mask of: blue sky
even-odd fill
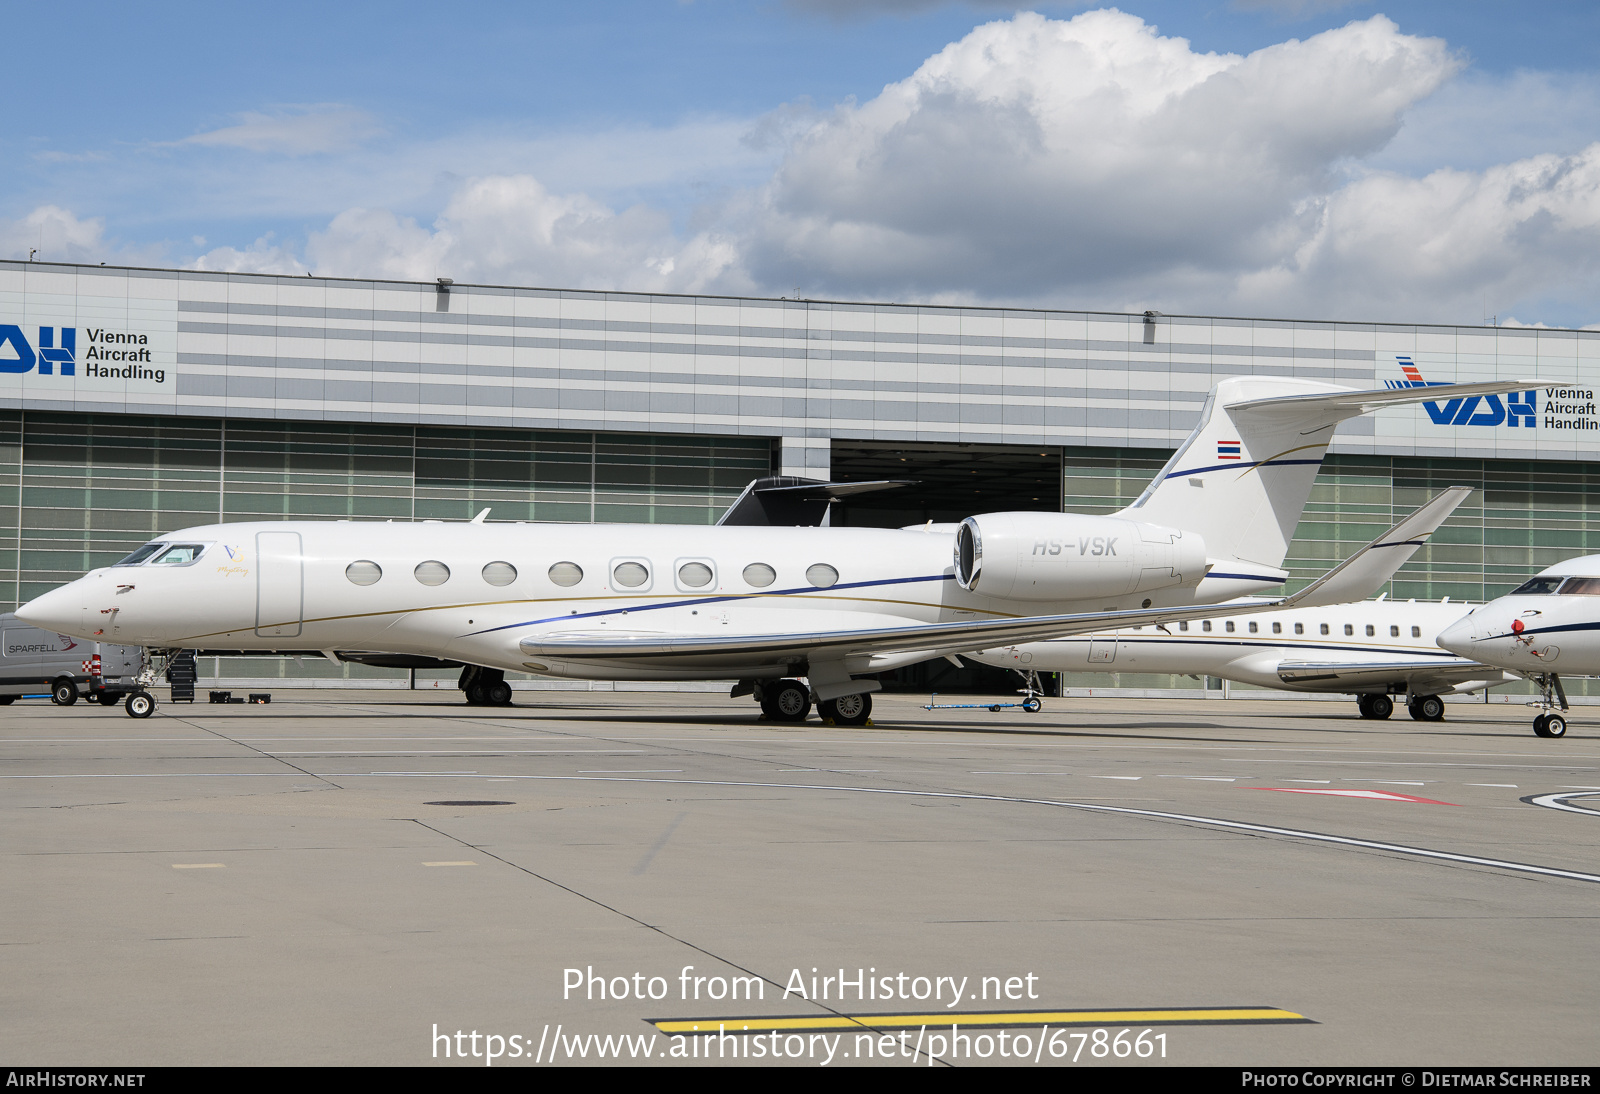
[[[8,40],[34,59],[9,85],[0,142],[11,168],[0,191],[0,254],[61,259],[474,280],[597,287],[1006,303],[1457,322],[1499,318],[1571,326],[1599,323],[1592,237],[1600,227],[1600,113],[1600,6],[1588,4],[1348,3],[1284,0],[1127,4],[1116,18],[1080,4],[1039,4],[1034,22],[997,3],[660,0],[602,4],[30,5],[8,11]],[[1120,101],[1129,129],[1098,125],[1097,96],[1125,94],[1131,72],[1185,106],[1181,133],[1157,104]],[[1109,61],[1088,84],[1071,70],[1086,49]],[[1310,109],[1282,107],[1302,90]]]

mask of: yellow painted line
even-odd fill
[[[225,868],[225,864],[221,863],[181,863],[179,864],[172,864],[172,869],[196,869]]]
[[[460,861],[431,861],[421,863],[427,867],[441,867],[474,866],[478,864],[474,861],[466,860]]]
[[[1124,1025],[1306,1023],[1314,1021],[1294,1012],[1270,1007],[1236,1007],[1232,1008],[1176,1008],[1168,1009],[987,1012],[955,1012],[787,1017],[728,1017],[647,1020],[663,1034],[686,1034],[724,1031],[734,1033],[797,1030],[899,1029],[924,1026],[945,1027],[956,1025],[971,1027],[1034,1026],[1097,1026]]]

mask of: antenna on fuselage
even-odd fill
[[[484,524],[491,509],[486,507],[479,512],[470,522],[474,524]]]

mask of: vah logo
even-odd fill
[[[140,367],[153,361],[148,334],[113,331],[102,328],[84,328],[88,348],[80,360],[77,353],[78,327],[59,327],[60,343],[57,347],[57,327],[38,326],[38,349],[31,345],[21,327],[15,324],[0,324],[0,373],[21,374],[37,369],[40,375],[76,376],[79,362],[84,364],[84,377],[165,382],[165,369]],[[9,345],[10,355],[4,352]]]
[[[1423,405],[1432,422],[1438,425],[1535,427],[1539,410],[1536,390],[1508,393],[1503,404],[1499,395],[1457,397],[1441,402],[1427,402]],[[1447,382],[1425,380],[1411,357],[1400,356],[1396,358],[1405,379],[1384,381],[1389,390],[1441,386]]]

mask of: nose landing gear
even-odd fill
[[[1558,675],[1553,673],[1535,675],[1530,677],[1541,689],[1540,699],[1532,705],[1540,707],[1542,712],[1533,720],[1533,730],[1537,736],[1545,738],[1560,738],[1566,736],[1567,726],[1564,714],[1555,712],[1554,708],[1558,705],[1564,713],[1570,708]]]

